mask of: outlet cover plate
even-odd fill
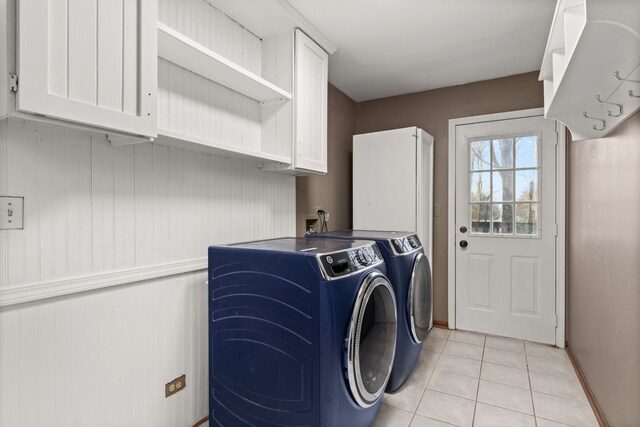
[[[4,196],[0,196],[0,229],[4,230],[23,229],[24,205],[24,197]]]
[[[186,386],[186,375],[183,375],[171,381],[165,385],[165,397],[168,397],[178,392],[183,390]]]

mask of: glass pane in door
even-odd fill
[[[492,169],[508,169],[513,168],[513,138],[506,138],[504,139],[494,139],[492,142]]]
[[[516,203],[516,234],[523,235],[538,235],[538,225],[539,221],[538,214],[538,203]]]
[[[509,203],[501,204],[503,203],[492,204],[492,228],[493,234],[513,234],[513,204]]]
[[[491,184],[491,174],[487,172],[472,172],[471,175],[471,186],[470,190],[471,194],[471,201],[486,201],[490,200]]]
[[[491,149],[490,144],[488,140],[482,140],[478,141],[470,141],[470,170],[486,170],[490,169],[491,161]]]
[[[487,234],[491,233],[491,205],[487,203],[481,203],[477,204],[471,204],[471,232],[475,234]]]
[[[509,170],[505,171],[500,171],[492,172],[492,201],[497,202],[513,201],[513,171]]]

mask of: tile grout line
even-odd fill
[[[534,425],[538,426],[538,418],[533,397],[533,390],[531,378],[531,372],[538,373],[537,371],[531,371],[528,362],[530,356],[534,356],[559,362],[564,362],[561,360],[553,360],[557,358],[552,356],[543,354],[536,355],[528,355],[526,344],[527,340],[521,340],[523,346],[525,350],[521,353],[507,349],[491,347],[487,347],[486,341],[487,335],[485,334],[484,342],[482,346],[470,342],[460,341],[451,338],[455,331],[450,331],[441,349],[438,353],[431,375],[420,396],[418,405],[413,413],[410,423],[414,421],[417,414],[417,409],[427,390],[429,382],[436,370],[439,362],[444,354],[471,360],[479,360],[457,354],[447,353],[444,350],[448,342],[454,342],[482,347],[482,354],[481,363],[475,399],[465,399],[474,401],[474,407],[472,423],[475,425],[475,417],[477,413],[477,408],[480,383],[483,366],[485,362],[484,357],[487,348],[491,348],[501,351],[524,355],[525,365],[524,369],[513,366],[490,362],[499,366],[526,371],[528,381],[533,413],[530,414],[503,407],[497,405],[487,404],[490,406],[532,416],[534,420]],[[542,394],[569,400],[580,403],[584,403],[581,400],[542,392]],[[548,376],[569,379],[568,376],[555,373],[539,372]],[[443,370],[439,369],[444,372],[448,372],[472,378],[476,378],[475,377],[457,372]],[[485,380],[490,382],[522,389],[520,387],[489,380]],[[464,399],[464,397],[442,391],[437,392]],[[440,420],[434,418],[434,420],[445,422]],[[540,417],[542,420],[547,418]]]
[[[425,385],[418,401],[418,404],[413,412],[412,416],[409,422],[409,427],[410,427],[416,414],[417,414],[417,410],[427,389],[430,380],[443,353],[444,347],[448,341],[451,334],[451,329],[449,332],[441,350],[438,354],[436,361],[429,377]],[[440,421],[442,420],[437,420]]]
[[[475,425],[475,418],[477,410],[478,399],[481,377],[482,372],[482,368],[484,361],[484,354],[486,346],[486,334],[484,337],[482,349],[482,356],[479,375],[478,378],[478,382],[476,390],[476,394],[474,403],[474,407],[472,421],[472,426]]]
[[[533,395],[533,388],[531,382],[530,371],[528,363],[528,359],[526,342],[522,342],[525,349],[525,357],[527,372],[527,377],[529,382],[530,392],[534,421],[534,425],[537,427],[538,423],[537,421],[535,405]]]
[[[441,391],[437,392],[444,394],[474,402],[473,418],[472,423],[475,424],[475,418],[477,411],[478,398],[481,376],[486,348],[494,348],[486,346],[486,335],[482,346],[463,341],[459,341],[450,338],[454,331],[450,331],[445,339],[440,351],[425,349],[432,352],[438,353],[430,375],[421,393],[416,407],[414,411],[405,411],[411,414],[411,418],[409,421],[409,426],[416,418],[417,410],[428,388],[429,381],[435,372],[439,362],[444,354],[471,360],[478,360],[463,356],[444,352],[445,345],[450,341],[482,347],[482,356],[480,370],[479,374],[477,378],[478,382],[475,399],[467,399],[461,396]],[[537,426],[537,417],[533,400],[533,389],[531,384],[530,371],[528,364],[528,355],[526,351],[526,347],[525,340],[521,340],[525,349],[524,353],[502,349],[495,349],[518,354],[523,354],[525,358],[525,369],[519,368],[512,366],[496,363],[496,365],[522,370],[527,372],[527,376],[532,405],[533,414],[513,410],[496,405],[488,404],[490,406],[515,412],[525,415],[533,415],[535,426]],[[471,378],[475,377],[451,371],[441,370],[442,372],[449,372]],[[485,380],[490,382],[522,389],[522,388],[489,380]],[[446,422],[435,418],[427,417],[444,423]],[[560,375],[546,374],[552,376],[564,377]],[[565,398],[565,399],[577,401],[575,399]],[[401,410],[403,408],[395,408]],[[546,358],[548,357],[540,356]],[[551,396],[556,396],[549,394]]]

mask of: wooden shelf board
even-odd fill
[[[163,58],[186,69],[218,83],[262,103],[270,103],[276,101],[287,101],[291,99],[291,94],[268,81],[200,44],[162,23],[158,22],[158,55]]]
[[[289,165],[292,159],[284,157],[249,149],[238,147],[217,141],[208,140],[179,132],[166,129],[158,129],[158,138],[154,142],[158,144],[168,146],[225,157],[240,158],[256,161],[265,164],[272,164]]]

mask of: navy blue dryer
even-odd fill
[[[433,304],[433,295],[430,264],[423,251],[420,241],[415,233],[382,231],[348,230],[306,235],[312,238],[325,238],[350,240],[372,240],[376,242],[383,256],[387,270],[387,274],[393,285],[398,309],[398,334],[395,359],[390,380],[387,386],[387,391],[393,392],[399,389],[409,376],[417,363],[424,340],[433,326],[432,308]]]
[[[397,309],[393,290],[385,275],[385,266],[378,247],[371,241],[343,241],[323,239],[285,238],[209,248],[209,317],[210,423],[217,426],[369,426],[375,418],[393,365],[397,332]]]

